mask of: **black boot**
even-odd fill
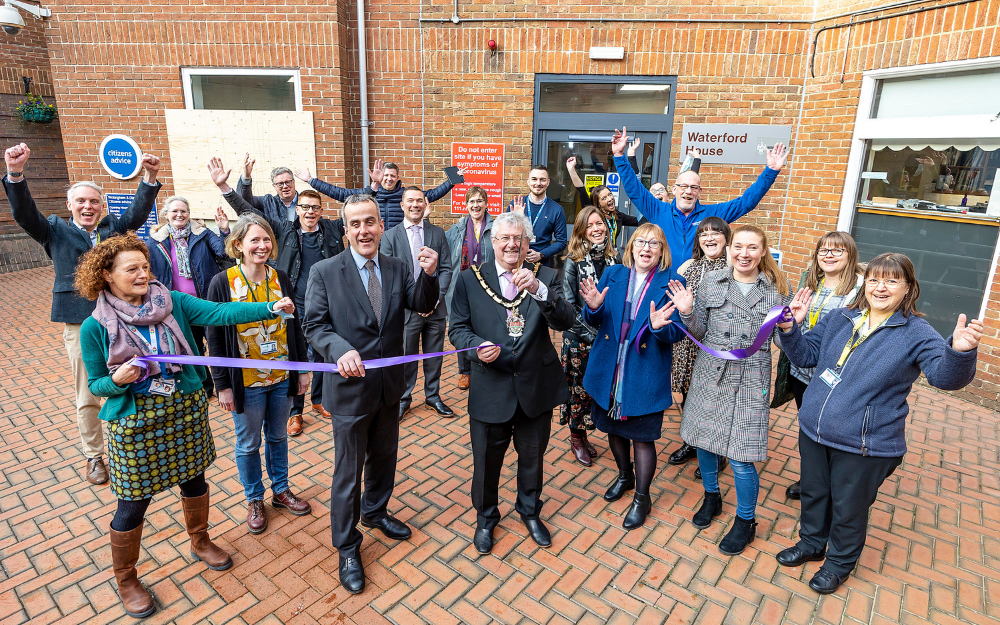
[[[617,478],[608,489],[604,496],[605,500],[611,502],[621,499],[625,492],[635,488],[635,474],[631,461],[626,471],[619,470],[619,474]]]
[[[699,529],[704,529],[709,527],[713,518],[721,514],[722,508],[722,500],[721,493],[717,492],[716,493],[706,492],[704,498],[703,503],[699,510],[695,513],[692,519],[692,524]]]
[[[627,513],[623,522],[623,527],[628,530],[636,529],[643,525],[651,508],[651,499],[649,495],[636,492],[634,496],[633,502]]]
[[[724,538],[719,545],[719,549],[721,553],[732,556],[742,553],[748,544],[754,540],[755,536],[755,530],[757,525],[755,520],[746,520],[736,516],[734,523],[728,534]]]

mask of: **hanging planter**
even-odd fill
[[[28,94],[25,100],[20,101],[16,109],[19,117],[24,121],[36,123],[51,123],[57,116],[57,112],[55,106],[44,102],[41,97]]]

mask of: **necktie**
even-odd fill
[[[422,238],[422,229],[416,225],[412,225],[408,227],[410,234],[410,244],[414,270],[414,278],[417,278],[421,269],[418,257],[420,249],[423,245]]]
[[[369,299],[373,310],[375,314],[376,324],[378,327],[380,324],[380,319],[382,308],[382,296],[380,284],[375,272],[375,264],[373,260],[367,260],[365,267],[369,273],[367,289]]]
[[[517,294],[517,290],[513,283],[514,274],[508,271],[501,275],[506,278],[506,282],[503,286],[503,295],[506,300],[513,300]],[[507,316],[509,317],[513,315],[512,309],[507,309]]]

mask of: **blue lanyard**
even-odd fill
[[[525,196],[526,210],[527,211],[529,220],[531,220],[532,230],[533,232],[537,221],[540,217],[543,211],[544,207],[544,202],[540,207],[539,213],[532,219],[531,215],[532,213],[531,208],[532,204],[528,198],[530,196]]]

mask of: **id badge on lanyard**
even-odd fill
[[[161,375],[160,377],[152,378],[148,390],[151,394],[168,397],[175,393],[176,381],[173,377],[168,378]],[[152,354],[158,354],[158,341],[155,326],[149,326],[150,336],[149,341],[136,329],[135,334],[148,345]]]

